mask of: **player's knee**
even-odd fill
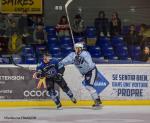
[[[65,85],[66,86],[62,86],[62,90],[65,92],[67,92],[71,89],[67,88],[69,87]]]
[[[47,87],[47,90],[50,92],[54,89],[50,87]]]
[[[66,83],[67,82],[62,82],[60,86],[61,86],[62,90],[64,91],[68,89],[68,87]]]
[[[55,90],[51,90],[50,89],[49,94],[51,97],[52,98],[58,97],[59,96],[59,92]]]
[[[88,85],[84,87],[86,88],[85,89],[89,91],[91,95],[92,94],[97,92],[96,91],[92,86]]]

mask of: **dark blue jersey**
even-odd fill
[[[57,76],[59,72],[58,65],[58,60],[56,59],[49,59],[51,60],[47,63],[44,63],[43,61],[37,66],[36,70],[39,74],[40,72],[41,77],[48,77],[49,78]]]

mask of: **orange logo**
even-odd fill
[[[36,88],[39,89],[43,88],[42,87],[42,84],[45,90],[47,88],[46,84],[45,77],[39,80]]]

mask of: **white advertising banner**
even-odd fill
[[[147,99],[148,101],[150,98],[150,86],[149,88],[150,80],[150,65],[148,64],[109,64],[105,65],[97,65],[98,70],[99,70],[102,75],[109,83],[109,84],[100,94],[101,98],[104,100],[131,100],[139,100],[137,99],[143,100]],[[71,65],[66,67],[65,75],[64,76],[69,86],[72,90],[74,94],[77,98],[79,100],[87,100],[91,99],[90,95],[89,94],[82,84],[82,82],[84,79],[84,78],[74,66]],[[67,97],[62,91],[61,95],[62,99],[67,99]],[[105,83],[102,82],[101,86],[105,86]]]
[[[150,100],[150,64],[104,64],[96,66],[101,74],[100,78],[104,78],[101,82],[96,85],[100,87],[101,90],[100,93],[102,100]],[[44,86],[44,80],[41,81],[32,79],[32,72],[34,71],[28,72],[30,71],[21,70],[20,68],[12,67],[12,65],[2,65],[1,67],[0,65],[1,70],[0,77],[0,99],[50,99],[45,96],[42,96],[40,92],[46,93],[42,91],[47,89]],[[68,67],[67,65],[64,75],[64,77],[68,85],[71,89],[78,100],[91,100],[91,98],[88,92],[84,87],[81,82],[85,79],[84,78],[75,67],[74,65],[69,65]],[[3,78],[6,76],[22,76],[25,78],[22,80],[15,81],[13,80],[7,80]],[[68,97],[65,93],[61,91],[60,94],[61,99],[66,99],[67,101]],[[32,68],[35,68],[36,66],[31,65]],[[13,90],[11,94],[9,90]],[[23,66],[28,68],[30,66]],[[37,94],[37,96],[33,95]]]

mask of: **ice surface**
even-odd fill
[[[48,107],[24,108],[1,108],[0,111],[0,123],[47,123],[150,123],[150,106],[104,106],[102,109],[98,110],[94,110],[90,108],[86,107],[82,108],[65,108],[62,110],[57,110],[53,108]]]

